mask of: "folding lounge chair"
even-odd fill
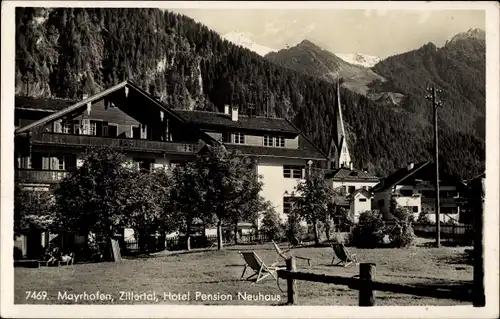
[[[353,262],[357,264],[358,262],[356,258],[356,254],[352,254],[348,251],[344,245],[340,243],[341,244],[333,244],[332,247],[334,251],[334,256],[333,256],[331,265],[333,265],[334,260],[336,255],[340,260],[336,265],[343,263],[345,268],[346,267],[352,263],[354,263]]]
[[[253,284],[258,282],[270,275],[277,281],[277,278],[273,272],[276,272],[277,267],[266,266],[264,262],[261,259],[254,251],[248,252],[240,252],[241,256],[242,256],[246,263],[240,279],[244,279],[243,278],[248,267],[255,272],[244,280],[248,280],[255,278]]]
[[[306,257],[296,256],[292,254],[291,249],[286,249],[288,250],[282,251],[281,248],[275,243],[277,242],[272,241],[273,244],[279,257],[280,257],[284,260],[290,259],[293,255],[296,259],[306,260],[308,264],[308,266],[311,266],[311,259]],[[276,265],[279,261],[275,261],[272,265],[272,266]]]

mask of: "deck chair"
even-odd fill
[[[271,275],[277,282],[277,278],[274,272],[276,271],[277,267],[266,266],[259,256],[253,251],[247,252],[239,252],[241,256],[242,256],[246,263],[240,279],[244,279],[243,278],[248,267],[255,272],[244,280],[249,280],[255,277],[254,284]]]
[[[291,249],[288,249],[284,251],[278,246],[276,242],[272,241],[272,242],[279,257],[280,257],[284,260],[290,259],[293,255],[296,259],[306,260],[308,264],[308,266],[311,266],[311,259],[306,257],[297,256],[292,254]],[[272,266],[276,265],[279,261],[279,259],[272,264]]]
[[[357,264],[358,262],[356,258],[356,254],[351,254],[347,249],[342,243],[337,243],[339,244],[333,244],[332,246],[334,253],[332,260],[331,264],[332,266],[336,255],[340,260],[336,265],[343,263],[345,268],[346,267],[352,263],[354,263],[353,262]]]

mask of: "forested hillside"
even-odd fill
[[[432,117],[432,109],[429,105],[429,101],[425,100],[426,88],[433,84],[443,91],[439,98],[443,103],[443,107],[439,109],[440,126],[446,126],[455,131],[473,134],[480,139],[485,140],[485,74],[486,56],[484,33],[482,30],[483,36],[462,36],[458,35],[441,48],[437,48],[434,44],[430,43],[417,50],[390,57],[376,64],[372,70],[389,80],[385,85],[387,89],[407,93],[410,97],[402,103],[402,107],[413,113],[420,114],[429,121]]]
[[[331,139],[336,97],[335,89],[330,83],[278,66],[248,50],[225,41],[215,32],[187,17],[156,9],[84,9],[66,8],[48,9],[18,8],[16,12],[16,94],[39,97],[80,98],[84,93],[93,94],[126,79],[130,79],[172,107],[213,110],[220,109],[226,103],[238,104],[244,114],[252,109],[254,114],[264,115],[270,109],[269,116],[288,117],[326,152]],[[410,160],[418,161],[431,159],[432,131],[428,124],[404,109],[396,112],[391,108],[377,105],[364,97],[343,89],[341,97],[356,167],[366,167],[372,172],[384,175]],[[447,171],[465,178],[475,175],[484,168],[484,141],[470,134],[443,129],[440,143],[444,166]]]

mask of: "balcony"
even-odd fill
[[[147,140],[143,139],[136,139],[112,137],[106,137],[86,135],[73,135],[69,134],[44,132],[44,133],[37,134],[32,137],[32,143],[40,145],[52,145],[77,147],[96,146],[105,146],[118,148],[130,151],[138,151],[160,153],[164,152],[169,153],[194,154],[198,152],[200,146],[196,143],[179,143]]]
[[[454,198],[440,198],[440,206],[447,205],[457,206],[457,200]],[[430,198],[426,197],[428,198],[422,198],[422,204],[429,205],[434,205],[435,201],[435,198]]]
[[[58,183],[65,177],[70,173],[68,171],[46,170],[17,169],[15,171],[15,181],[23,183]]]

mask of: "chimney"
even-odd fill
[[[408,162],[407,167],[408,171],[412,170],[414,167],[414,162]]]
[[[232,121],[238,121],[238,108],[237,106],[233,106],[232,108],[231,117]]]
[[[224,107],[224,114],[230,115],[228,114],[230,114],[229,110],[229,108],[230,110],[229,105],[226,104]]]

